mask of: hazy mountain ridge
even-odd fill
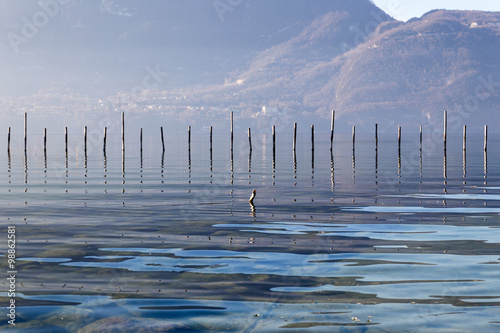
[[[371,126],[378,120],[389,119],[403,124],[436,123],[442,121],[442,110],[447,109],[460,113],[463,122],[469,122],[473,126],[479,126],[487,120],[496,117],[500,102],[500,76],[498,72],[500,64],[496,57],[500,48],[500,13],[448,11],[433,11],[420,18],[407,23],[388,21],[381,24],[372,34],[353,49],[344,53],[333,51],[328,41],[333,39],[348,14],[338,12],[328,13],[319,18],[295,38],[266,50],[254,59],[248,70],[235,76],[232,81],[233,85],[203,90],[204,96],[218,96],[212,101],[225,99],[227,108],[254,108],[246,113],[257,115],[262,105],[274,105],[273,101],[278,100],[280,106],[298,114],[318,115],[326,119],[330,114],[330,110],[335,109],[340,119],[351,124]],[[194,90],[189,94],[194,102],[199,97]],[[473,117],[474,112],[481,112],[481,117]],[[217,94],[229,91],[231,96]]]
[[[376,8],[365,0],[347,1],[339,0],[315,0],[311,3],[300,0],[240,0],[236,1],[218,0],[211,1],[205,0],[173,1],[151,0],[146,2],[137,0],[27,0],[23,1],[6,1],[0,4],[0,51],[3,61],[0,65],[0,75],[12,77],[8,83],[0,84],[0,95],[33,93],[51,86],[60,86],[91,94],[103,90],[109,93],[134,87],[146,75],[145,66],[155,67],[159,65],[172,78],[161,83],[158,88],[169,88],[197,84],[223,83],[227,73],[245,67],[257,53],[293,38],[321,14],[335,9],[356,6],[361,9]]]
[[[422,17],[405,23],[394,20],[367,0],[315,0],[313,4],[300,0],[205,1],[195,0],[181,2],[153,0],[146,3],[135,0],[46,0],[42,2],[27,0],[0,3],[0,54],[3,59],[0,69],[0,95],[24,95],[39,96],[25,99],[43,104],[61,94],[61,102],[73,94],[79,101],[86,96],[95,109],[159,114],[181,121],[226,121],[228,110],[233,110],[251,126],[269,126],[269,117],[302,118],[321,123],[335,109],[341,124],[354,124],[371,128],[375,121],[389,121],[412,125],[426,122],[437,123],[441,121],[443,108],[461,116],[456,121],[478,126],[488,119],[496,119],[500,103],[500,80],[498,55],[500,50],[500,13],[469,11],[431,11]],[[31,24],[36,26],[32,36],[26,36]],[[40,21],[44,14],[48,18],[46,22]]]

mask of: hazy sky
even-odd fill
[[[496,11],[500,11],[500,0],[433,0],[372,0],[377,6],[396,19],[406,21],[414,17],[420,17],[425,13],[433,9],[450,9],[473,10]]]

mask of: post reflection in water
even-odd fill
[[[293,153],[293,166],[294,182],[294,186],[297,186],[297,158],[296,151],[294,148]]]
[[[273,146],[272,153],[272,184],[273,186],[276,185],[276,143],[276,139],[275,126],[273,126],[272,129],[272,142]]]
[[[488,154],[486,149],[484,152],[484,185],[486,186],[488,182],[487,183],[488,173]]]
[[[163,150],[161,157],[161,167],[160,171],[161,179],[161,184],[164,184],[164,175],[165,157],[165,153]]]
[[[463,164],[463,185],[466,185],[467,183],[467,179],[466,181],[467,175],[467,151],[465,141],[465,135],[464,133],[464,137],[463,154],[463,158],[462,156]],[[466,191],[465,187],[463,190],[464,194]]]
[[[251,182],[251,173],[252,157],[252,151],[250,148],[249,152],[248,161],[248,183],[250,186]]]
[[[399,148],[398,151],[398,184],[401,184],[402,170],[401,154],[401,150]]]
[[[352,183],[355,184],[355,174],[356,158],[355,154],[356,148],[355,138],[356,138],[355,126],[353,126],[352,129]]]
[[[314,145],[311,151],[311,175],[312,187],[314,187],[314,178],[315,162],[315,158]]]
[[[24,163],[24,184],[27,185],[28,185],[28,158],[26,153],[26,149],[25,148]],[[25,187],[25,192],[27,192],[27,187]]]
[[[332,148],[330,151],[331,170],[331,189],[333,193],[335,186],[335,166],[333,150]]]
[[[108,169],[107,160],[107,156],[105,152],[104,151],[103,158],[103,176],[104,180],[103,184],[106,185],[107,183],[107,177]],[[103,193],[107,193],[107,188],[105,185]],[[67,171],[67,168],[66,169]]]
[[[12,169],[11,171],[12,165],[11,159],[10,148],[8,151],[8,171],[7,169],[8,175],[8,183],[11,184],[12,182]],[[10,192],[10,185],[8,191]]]
[[[378,134],[376,137],[375,154],[375,185],[378,185]],[[376,187],[376,191],[378,191],[378,187]]]
[[[356,160],[355,151],[353,148],[352,155],[352,183],[355,184],[356,168]]]
[[[209,155],[210,161],[209,161],[210,179],[210,184],[213,184],[213,146],[212,142],[213,138],[212,133],[212,125],[210,128],[210,135],[209,140],[210,144],[209,151]]]
[[[446,181],[448,177],[447,160],[447,152],[446,147],[443,152],[443,177],[445,180],[445,184],[446,186]]]
[[[191,155],[191,150],[189,146],[188,151],[188,184],[191,184],[192,166]]]
[[[125,182],[126,184],[125,175],[125,149],[122,149],[122,185],[123,185],[122,189],[122,193],[125,193]]]

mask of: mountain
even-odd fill
[[[233,74],[233,78],[224,85],[213,86],[189,91],[187,104],[217,105],[223,99],[227,108],[248,110],[242,114],[253,119],[265,116],[260,111],[263,105],[276,105],[296,116],[311,117],[327,119],[330,115],[330,110],[335,109],[339,120],[345,125],[357,125],[372,130],[374,122],[397,123],[417,128],[418,124],[430,124],[436,129],[441,126],[443,109],[449,109],[454,131],[466,123],[477,129],[490,119],[498,119],[498,109],[500,105],[500,66],[497,55],[500,50],[500,13],[465,11],[432,11],[420,18],[406,23],[390,20],[383,21],[365,34],[360,33],[363,29],[356,29],[347,21],[350,15],[340,12],[330,12],[322,15],[296,36],[285,42],[267,49],[254,58],[246,70]],[[358,38],[351,45],[339,38],[346,27],[358,32]]]
[[[134,88],[148,75],[148,68],[159,69],[164,75],[162,81],[150,84],[163,89],[196,84],[222,83],[229,72],[243,68],[258,53],[293,38],[323,13],[333,11],[358,11],[362,14],[356,16],[361,25],[368,11],[377,10],[380,16],[388,17],[366,0],[345,1],[341,0],[189,0],[179,1],[150,0],[146,1],[134,0],[9,0],[0,2],[0,55],[3,60],[0,65],[0,77],[9,77],[0,82],[0,95],[36,93],[42,89],[57,90],[61,88],[92,94],[106,94]]]
[[[86,121],[90,114],[101,115],[124,111],[143,118],[153,115],[168,120],[174,129],[185,122],[198,128],[211,124],[227,124],[228,110],[234,110],[242,127],[256,127],[267,131],[274,123],[288,129],[293,121],[316,123],[318,131],[327,130],[331,109],[337,110],[337,123],[343,131],[354,125],[371,131],[375,122],[392,129],[395,123],[407,126],[432,125],[431,130],[440,131],[443,109],[449,110],[451,128],[456,131],[463,123],[477,129],[488,120],[498,120],[497,111],[500,105],[500,80],[498,55],[500,50],[500,13],[491,12],[435,10],[405,23],[394,20],[368,0],[188,0],[182,1],[140,0],[9,0],[0,2],[0,95],[4,96],[1,110],[22,109],[69,113],[74,109],[80,110],[79,121]]]
[[[442,109],[448,109],[453,116],[454,126],[469,124],[476,127],[481,126],[488,120],[497,118],[500,101],[499,76],[500,63],[496,55],[500,50],[500,13],[444,11],[434,11],[417,20],[404,24],[382,24],[374,35],[367,41],[344,55],[342,66],[319,93],[306,94],[305,100],[310,101],[313,108],[320,110],[323,106],[311,101],[321,100],[330,108],[338,108],[339,115],[358,123],[372,123],[386,116],[402,124],[423,123],[430,122],[434,124],[442,122]],[[477,118],[476,113],[482,114]]]

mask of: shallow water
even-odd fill
[[[488,155],[484,156],[481,137],[470,135],[465,159],[459,137],[450,139],[445,156],[437,136],[425,137],[421,152],[417,134],[407,134],[399,157],[396,138],[381,134],[377,150],[371,135],[358,135],[354,153],[350,136],[337,135],[331,155],[329,135],[317,134],[314,152],[308,135],[302,134],[294,156],[290,134],[279,134],[274,158],[270,135],[254,135],[251,155],[245,135],[236,135],[232,159],[227,135],[216,135],[212,155],[205,134],[195,134],[188,150],[187,135],[167,135],[164,155],[155,135],[145,135],[142,157],[138,144],[128,137],[124,156],[118,137],[110,137],[105,157],[99,142],[89,145],[87,155],[75,135],[66,158],[61,136],[50,137],[46,155],[38,137],[31,137],[27,155],[19,144],[0,158],[0,220],[7,240],[7,226],[16,226],[16,329],[23,332],[91,332],[114,328],[124,331],[150,330],[267,332],[278,331],[347,331],[376,332],[495,331],[500,329],[500,268],[499,264],[500,162],[494,145],[499,140],[491,134]],[[6,242],[2,242],[2,266],[7,273]],[[247,202],[253,188],[258,191],[253,207]],[[3,291],[2,299],[6,305],[11,298]],[[1,329],[9,328],[7,321],[1,321]]]

